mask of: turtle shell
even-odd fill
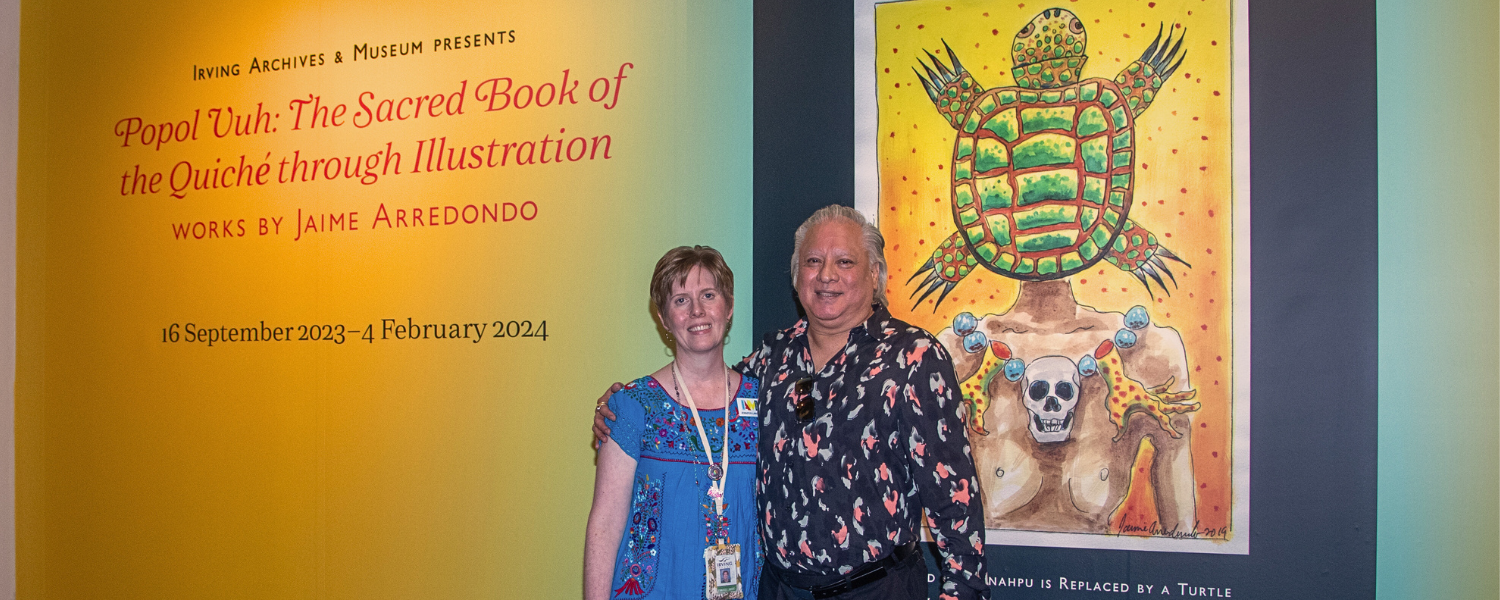
[[[1116,82],[1094,77],[1064,88],[1033,90],[1010,87],[989,89],[976,98],[965,118],[960,122],[953,152],[953,184],[952,207],[956,225],[974,257],[992,271],[1011,278],[1034,281],[1057,279],[1082,271],[1099,261],[1126,225],[1133,191],[1133,114]]]

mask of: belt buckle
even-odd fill
[[[881,579],[887,575],[887,567],[882,565],[867,572],[851,578],[848,581],[849,590],[855,589]]]
[[[883,563],[889,562],[894,566],[893,556],[888,555],[887,557],[869,564],[877,565],[861,573],[855,573],[848,576],[841,582],[818,588],[809,589],[815,600],[820,600],[841,594],[845,592],[854,590],[879,580],[887,576],[888,565]]]

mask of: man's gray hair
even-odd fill
[[[888,268],[884,253],[885,240],[879,229],[866,218],[862,212],[850,207],[836,204],[823,207],[814,213],[797,228],[794,239],[794,251],[791,261],[791,275],[794,289],[796,289],[800,263],[800,255],[805,237],[812,228],[827,221],[835,219],[843,219],[857,225],[861,228],[864,247],[868,260],[876,267],[876,279],[873,299],[882,306],[887,306],[886,287],[888,276]]]

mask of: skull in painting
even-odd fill
[[[1028,428],[1034,439],[1041,443],[1054,443],[1066,441],[1069,437],[1074,424],[1074,415],[1080,395],[1080,376],[1076,364],[1069,358],[1058,356],[1048,356],[1034,360],[1026,367],[1022,382],[1022,400],[1029,413]]]

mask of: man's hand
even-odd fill
[[[606,422],[616,420],[616,415],[607,407],[607,402],[610,396],[624,388],[622,383],[616,382],[597,400],[595,415],[593,422],[593,432],[596,439],[596,448],[609,438],[611,430]]]

